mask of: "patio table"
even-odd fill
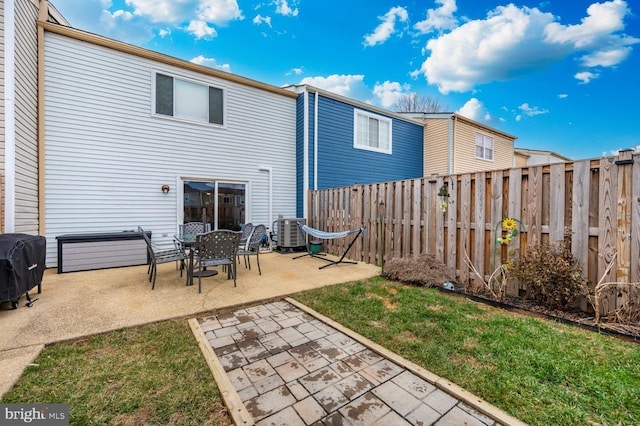
[[[187,286],[193,285],[193,277],[208,277],[217,275],[219,271],[204,267],[202,271],[194,271],[194,267],[195,247],[194,247],[197,234],[184,234],[180,235],[176,234],[174,238],[185,250],[189,249],[189,261],[187,267]]]

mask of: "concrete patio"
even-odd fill
[[[147,279],[147,266],[141,266],[60,274],[53,268],[45,272],[41,295],[31,291],[32,299],[39,299],[29,308],[24,306],[24,297],[16,310],[0,310],[0,323],[3,329],[0,339],[0,397],[12,388],[26,366],[34,361],[47,344],[173,318],[187,318],[235,423],[249,425],[288,424],[312,425],[333,424],[421,424],[518,425],[522,423],[454,384],[392,353],[335,322],[286,297],[305,290],[373,277],[381,273],[378,267],[366,264],[341,264],[320,270],[325,263],[309,257],[292,260],[297,254],[268,253],[261,256],[262,276],[256,269],[238,268],[237,288],[223,273],[202,279],[202,293],[198,293],[198,285],[188,286],[174,263],[159,265],[155,291]]]
[[[191,317],[204,313],[212,313],[226,308],[275,299],[305,290],[376,276],[381,271],[378,267],[362,263],[356,265],[344,264],[318,270],[325,263],[308,257],[292,260],[295,255],[274,253],[261,254],[262,276],[255,266],[251,270],[238,266],[237,288],[223,273],[202,280],[202,293],[198,293],[197,285],[185,287],[185,276],[181,276],[174,263],[159,265],[155,290],[151,290],[151,284],[147,279],[147,266],[139,266],[58,274],[56,269],[46,269],[42,284],[42,293],[30,292],[32,299],[39,299],[29,308],[24,306],[25,298],[20,299],[20,308],[7,311],[4,302],[0,311],[1,332],[0,337],[0,361],[3,366],[0,372],[0,396],[9,390],[22,373],[24,367],[34,360],[46,344],[179,317]]]

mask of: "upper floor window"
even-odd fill
[[[224,124],[223,90],[218,88],[159,73],[155,73],[155,113],[168,116],[184,119],[220,125]]]
[[[493,161],[494,155],[494,138],[478,133],[475,134],[476,148],[476,157],[482,159],[489,160]]]
[[[391,137],[392,129],[392,123],[391,119],[373,114],[363,111],[355,110],[354,115],[354,148],[366,149],[390,154],[392,151]]]

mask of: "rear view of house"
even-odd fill
[[[413,119],[307,85],[300,85],[289,88],[298,93],[297,157],[298,216],[304,215],[306,190],[348,186],[358,183],[372,183],[421,177],[423,172],[423,124]]]
[[[292,216],[296,207],[295,190],[290,187],[295,180],[296,93],[73,29],[41,22],[44,33],[44,130],[45,234],[48,240],[48,266],[55,266],[57,236],[80,232],[113,232],[137,229],[138,224],[152,233],[154,242],[169,243],[182,221],[205,220],[213,228],[237,229],[244,222],[271,223],[273,211]]]

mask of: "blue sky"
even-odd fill
[[[305,83],[390,110],[399,95],[413,93],[436,99],[453,111],[516,136],[516,147],[554,151],[575,160],[611,155],[618,149],[640,148],[640,110],[637,103],[640,92],[640,4],[635,0],[588,1],[580,0],[521,1],[481,0],[263,0],[51,0],[73,27],[277,86]]]

